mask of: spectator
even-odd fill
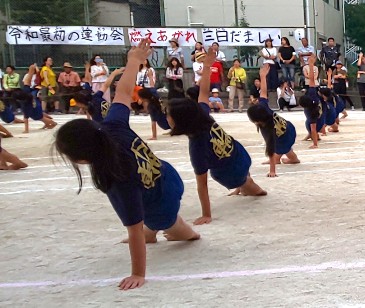
[[[155,70],[152,68],[148,59],[146,59],[143,64],[140,65],[138,75],[137,73],[136,85],[141,87],[150,89],[150,91],[154,94],[156,94],[155,86],[156,78]]]
[[[220,97],[219,96],[219,90],[215,88],[211,90],[213,96],[209,97],[209,106],[212,110],[213,108],[215,112],[220,112],[220,111],[224,112],[224,106],[222,101]]]
[[[347,84],[346,86],[347,80],[347,70],[343,65],[341,61],[337,61],[336,64],[336,68],[333,72],[333,89],[336,94],[340,96],[346,106],[346,100],[350,105],[352,110],[355,110],[355,108],[350,96],[347,95]]]
[[[205,49],[204,48],[202,43],[200,42],[196,42],[195,46],[195,50],[193,52],[192,50],[191,57],[191,61],[194,62],[195,62],[195,54],[199,52],[203,52],[206,53]]]
[[[258,103],[258,100],[260,96],[261,86],[261,82],[259,77],[257,78],[255,78],[254,83],[250,90],[250,96],[249,101],[251,104],[255,104]]]
[[[170,45],[171,46],[167,48],[168,61],[175,57],[176,58],[178,59],[184,69],[184,57],[181,46],[180,48],[179,45],[179,44],[177,39],[174,38],[169,41]]]
[[[198,52],[195,56],[195,62],[193,63],[194,79],[195,85],[198,85],[199,87],[199,83],[201,78],[203,67],[203,62],[206,56],[206,53],[202,52]]]
[[[223,80],[224,76],[224,72],[222,62],[219,61],[215,61],[211,67],[210,84],[210,88],[211,90],[214,88],[219,89],[217,90],[221,91],[221,87]]]
[[[271,38],[269,38],[265,40],[265,44],[264,48],[260,51],[260,55],[264,58],[263,63],[264,64],[269,64],[270,68],[269,72],[267,76],[267,87],[269,91],[275,91],[279,84],[278,75],[276,64],[277,55],[277,51],[275,47],[273,47]]]
[[[4,98],[8,98],[7,103],[10,107],[12,102],[15,106],[16,110],[18,114],[21,113],[20,103],[13,99],[12,96],[13,92],[20,89],[20,76],[15,71],[15,67],[9,64],[6,68],[6,72],[3,79],[4,97]]]
[[[228,102],[228,112],[233,112],[233,105],[234,99],[237,92],[239,103],[239,107],[238,111],[243,113],[244,99],[244,94],[246,79],[246,71],[241,66],[240,60],[236,58],[233,62],[233,66],[230,68],[227,76],[230,81],[229,99]]]
[[[281,66],[282,71],[284,79],[289,83],[293,89],[295,85],[295,64],[296,56],[295,49],[291,46],[289,41],[287,37],[282,37],[281,42],[282,45],[279,49],[278,56],[280,60]]]
[[[169,100],[173,98],[183,98],[185,97],[184,93],[183,80],[182,82],[183,74],[183,70],[182,66],[180,62],[177,58],[173,57],[169,62],[166,71],[166,79],[167,77],[169,83],[168,87],[169,91],[168,94],[168,98]]]
[[[0,67],[0,96],[2,96],[3,89],[2,87],[4,74],[2,70],[1,69]]]
[[[331,67],[332,71],[335,69],[336,63],[338,61],[341,54],[338,47],[336,46],[334,38],[330,37],[329,39],[328,37],[328,45],[322,48],[320,55],[320,58],[323,64],[325,64],[325,70],[328,71]]]
[[[216,54],[216,60],[220,62],[226,62],[226,58],[224,53],[223,52],[219,50],[219,44],[216,42],[215,41],[212,45],[212,47]]]
[[[58,87],[56,79],[56,75],[52,68],[53,62],[52,57],[46,56],[44,60],[42,68],[40,72],[41,82],[41,92],[42,108],[43,112],[47,113],[47,105],[53,102],[54,104],[54,110],[55,114],[63,114],[59,108],[59,102],[56,97],[56,93],[58,89]]]
[[[79,90],[80,86],[81,80],[77,72],[74,72],[72,66],[69,62],[65,62],[63,66],[64,70],[64,72],[60,73],[58,80],[59,83],[61,87],[61,91],[63,95],[63,98],[65,107],[65,111],[68,115],[69,112],[70,106],[70,100],[73,96],[73,94]]]
[[[357,82],[360,98],[361,96],[361,99],[363,111],[365,111],[365,58],[363,52],[360,52],[357,64],[359,69],[357,73]]]
[[[308,39],[307,38],[303,38],[301,39],[302,45],[303,46],[299,48],[297,53],[300,61],[300,65],[302,69],[305,65],[308,65],[308,61],[309,57],[313,55],[315,52],[315,51],[314,47],[309,45],[308,43]]]
[[[296,107],[296,103],[291,103],[295,101],[294,91],[289,85],[287,81],[283,80],[284,81],[281,81],[278,88],[277,87],[278,104],[281,112],[285,111],[284,110],[284,107],[287,107],[288,111],[291,111],[291,108]]]
[[[102,87],[106,81],[110,73],[108,67],[104,62],[104,60],[99,56],[101,55],[95,55],[90,61],[90,71],[92,79],[92,89],[94,93],[97,93]],[[110,88],[108,86],[108,88],[104,94],[103,97],[107,102],[111,102]]]

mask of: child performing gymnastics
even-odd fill
[[[138,91],[138,95],[143,105],[143,109],[148,111],[151,119],[152,137],[147,140],[157,140],[157,125],[164,130],[170,130],[170,127],[168,123],[166,118],[166,114],[163,110],[162,103],[159,97],[147,88],[143,88]]]
[[[308,132],[308,134],[303,141],[306,141],[311,139],[314,143],[308,148],[313,149],[318,148],[318,141],[319,139],[318,132],[320,132],[322,128],[325,124],[325,118],[326,116],[321,104],[320,99],[317,94],[317,88],[315,84],[314,75],[314,64],[316,60],[316,56],[313,56],[308,58],[309,68],[309,88],[307,94],[299,98],[299,103],[304,109],[304,113],[306,117],[305,125]]]
[[[13,94],[13,98],[21,102],[21,105],[24,116],[25,129],[23,133],[29,133],[29,118],[30,118],[36,121],[42,121],[44,124],[43,129],[53,129],[57,124],[48,114],[43,113],[42,106],[41,102],[37,96],[37,93],[33,94],[32,92],[34,91],[31,87],[31,83],[33,75],[36,74],[36,68],[34,64],[29,67],[28,73],[24,81],[24,85],[23,90],[18,91]]]
[[[215,61],[216,57],[216,53],[210,48],[202,69],[202,76],[200,80],[200,91],[198,99],[199,103],[190,99],[173,99],[168,103],[167,114],[167,118],[172,129],[171,135],[187,135],[189,139],[189,147],[190,159],[196,175],[197,187],[199,197],[202,209],[202,216],[195,220],[194,224],[203,224],[212,222],[211,209],[208,190],[208,169],[213,179],[224,186],[229,189],[235,189],[236,195],[240,192],[244,195],[256,196],[267,195],[266,191],[262,190],[252,179],[249,174],[249,169],[251,165],[251,159],[249,155],[242,145],[236,141],[219,126],[209,114],[210,110],[209,103],[210,73],[210,67]]]
[[[269,157],[269,162],[263,163],[265,164],[270,163],[270,169],[267,175],[269,177],[276,177],[276,164],[280,164],[281,160],[285,164],[298,164],[300,162],[292,147],[294,145],[296,137],[296,131],[294,125],[277,114],[267,107],[266,103],[267,97],[267,93],[266,76],[270,68],[271,67],[267,64],[260,69],[261,89],[259,103],[248,108],[247,113],[250,120],[255,124],[265,140],[266,146],[266,153]],[[288,158],[281,158],[285,154]]]
[[[103,97],[104,93],[108,90],[114,79],[118,75],[122,74],[125,68],[120,68],[113,71],[102,85],[99,91],[93,94],[91,89],[84,89],[74,94],[74,98],[70,100],[70,106],[72,107],[77,106],[83,109],[86,113],[88,118],[92,117],[91,118],[95,121],[101,123],[106,116],[108,112],[110,106],[110,102],[107,102]]]
[[[106,194],[119,217],[127,228],[129,237],[128,241],[130,250],[132,265],[132,275],[120,281],[119,288],[123,290],[132,289],[142,286],[145,282],[146,262],[146,243],[153,243],[157,242],[156,235],[159,230],[164,230],[167,240],[195,240],[201,238],[178,214],[182,194],[184,189],[182,180],[174,168],[169,164],[157,158],[144,142],[136,134],[129,126],[130,107],[135,80],[139,66],[149,55],[152,51],[148,39],[142,39],[138,46],[131,49],[128,54],[128,62],[124,73],[117,84],[116,95],[107,115],[101,124],[87,119],[79,119],[71,121],[62,126],[57,133],[55,143],[55,148],[60,155],[70,162],[77,174],[81,191],[83,182],[79,164],[85,164],[89,165],[94,186]]]
[[[9,134],[9,133],[1,124],[0,127],[0,170],[16,170],[24,168],[26,168],[28,165],[22,161],[16,156],[10,153],[3,148],[1,146],[1,136]]]

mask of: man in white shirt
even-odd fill
[[[203,62],[206,56],[206,53],[202,52],[199,52],[195,54],[195,62],[193,63],[194,79],[196,85],[199,85],[203,69]]]
[[[219,44],[216,42],[215,41],[212,45],[212,49],[216,52],[216,60],[220,62],[226,62],[226,58],[224,53],[223,52],[219,50]]]
[[[307,38],[303,38],[301,39],[302,45],[303,46],[299,48],[297,52],[298,56],[300,60],[300,64],[302,68],[306,65],[308,65],[308,61],[309,57],[313,55],[315,52],[315,51],[314,47],[309,45],[308,42]]]

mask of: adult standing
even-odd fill
[[[41,82],[41,92],[42,108],[43,112],[47,112],[47,104],[53,102],[55,110],[53,111],[57,114],[63,114],[59,108],[59,102],[55,95],[58,89],[58,83],[57,85],[56,75],[52,68],[53,63],[53,59],[48,56],[44,58],[43,65],[40,72]]]
[[[289,41],[287,37],[282,37],[281,42],[281,46],[279,49],[278,56],[280,60],[281,66],[282,71],[284,79],[289,83],[293,89],[295,85],[295,64],[296,56],[295,49],[291,46]]]
[[[216,60],[211,67],[210,84],[210,90],[215,89],[219,89],[217,90],[221,91],[221,88],[224,77],[224,71],[223,66],[221,61]]]
[[[193,64],[194,77],[194,81],[195,85],[199,86],[199,83],[202,75],[203,67],[203,62],[206,56],[206,53],[202,52],[200,52],[195,55],[195,61]]]
[[[264,58],[263,63],[263,65],[268,64],[269,64],[270,68],[269,72],[267,76],[267,87],[269,91],[276,91],[277,88],[279,83],[277,67],[276,68],[277,50],[273,45],[272,43],[273,39],[269,38],[265,40],[265,44],[264,48],[260,51],[260,55]]]
[[[78,73],[74,71],[72,66],[69,62],[65,62],[63,66],[65,72],[61,72],[59,76],[58,81],[61,87],[61,91],[63,94],[63,98],[65,107],[65,111],[68,115],[70,108],[70,100],[73,96],[73,94],[79,90],[80,85],[81,81],[80,77]]]
[[[170,45],[167,49],[168,60],[170,60],[173,58],[177,58],[180,62],[183,68],[185,67],[184,62],[184,56],[182,50],[182,49],[179,45],[178,40],[174,38],[173,38],[169,41]]]
[[[227,76],[230,81],[229,87],[230,86],[228,105],[228,112],[233,112],[233,105],[234,99],[237,92],[239,103],[239,112],[243,112],[244,100],[244,95],[246,80],[246,71],[241,67],[241,63],[239,59],[235,59],[233,62],[233,66],[230,68]]]
[[[139,71],[137,75],[136,84],[136,85],[141,87],[150,89],[150,91],[154,94],[156,94],[155,86],[156,78],[156,74],[154,69],[152,68],[148,59],[144,59],[146,60],[139,66]]]
[[[357,64],[359,69],[357,73],[357,82],[359,93],[361,100],[363,111],[365,111],[365,58],[363,53],[361,52],[360,51]]]
[[[167,77],[169,83],[168,88],[169,92],[168,93],[168,100],[172,99],[173,98],[183,98],[185,97],[184,93],[183,80],[182,82],[183,74],[183,70],[182,66],[180,62],[177,58],[172,58],[169,62],[166,71],[166,79]]]
[[[335,93],[341,97],[345,104],[346,104],[346,100],[348,102],[351,107],[352,110],[356,110],[350,96],[347,95],[347,86],[346,82],[347,78],[347,70],[343,65],[341,61],[337,61],[336,64],[336,68],[333,72],[333,89]]]
[[[218,42],[214,42],[211,47],[212,47],[213,51],[216,53],[216,61],[222,62],[226,62],[226,57],[224,53],[220,50],[219,51],[219,47],[220,47]]]
[[[95,55],[90,61],[90,71],[92,79],[92,89],[94,93],[99,92],[102,87],[106,81],[110,73],[109,70],[108,66],[104,63],[104,60],[99,56],[101,55]],[[108,88],[104,93],[103,97],[107,102],[111,102],[110,88]]]
[[[313,46],[309,45],[308,40],[307,38],[303,38],[301,39],[302,47],[299,48],[297,52],[298,58],[299,56],[300,64],[301,68],[302,68],[306,65],[308,65],[308,61],[309,57],[313,55],[315,52],[315,50]]]
[[[332,69],[332,72],[335,68],[337,60],[338,61],[341,54],[339,49],[336,45],[334,38],[330,37],[329,39],[328,37],[328,44],[322,48],[320,55],[320,58],[322,62],[325,66],[325,70],[328,71],[328,69]]]
[[[196,42],[195,47],[195,49],[196,50],[192,51],[191,56],[191,61],[194,62],[195,62],[195,57],[196,53],[200,52],[204,52],[204,53],[206,52],[203,46],[202,42]]]

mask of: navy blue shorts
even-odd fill
[[[249,173],[249,169],[251,165],[251,159],[248,153],[244,148],[239,142],[235,141],[236,153],[235,159],[230,159],[228,164],[226,164],[219,168],[210,169],[210,173],[213,179],[228,189],[232,189],[237,188],[246,183],[247,177]]]
[[[144,198],[145,207],[144,208],[144,223],[149,229],[158,231],[159,230],[165,230],[171,228],[175,224],[180,207],[181,200],[184,190],[184,186],[182,180],[176,170],[168,163],[161,160],[162,164],[161,171],[161,199],[150,202]]]
[[[10,106],[6,104],[1,101],[0,102],[0,116],[1,120],[5,122],[6,123],[12,123],[15,119],[15,117]]]
[[[22,104],[22,108],[24,115],[25,118],[30,118],[34,120],[41,120],[43,117],[43,112],[41,102],[39,98],[37,96],[37,90],[32,89],[28,86],[24,86],[23,91],[27,93],[32,94],[33,98],[33,100],[30,104],[30,102],[23,102]]]
[[[276,154],[287,154],[291,150],[293,145],[294,145],[296,137],[296,130],[294,126],[291,122],[287,121],[287,126],[285,134],[280,137],[276,138],[275,151]]]
[[[328,103],[327,106],[326,116],[325,123],[327,125],[333,125],[335,122],[338,115],[335,108],[332,104]]]

